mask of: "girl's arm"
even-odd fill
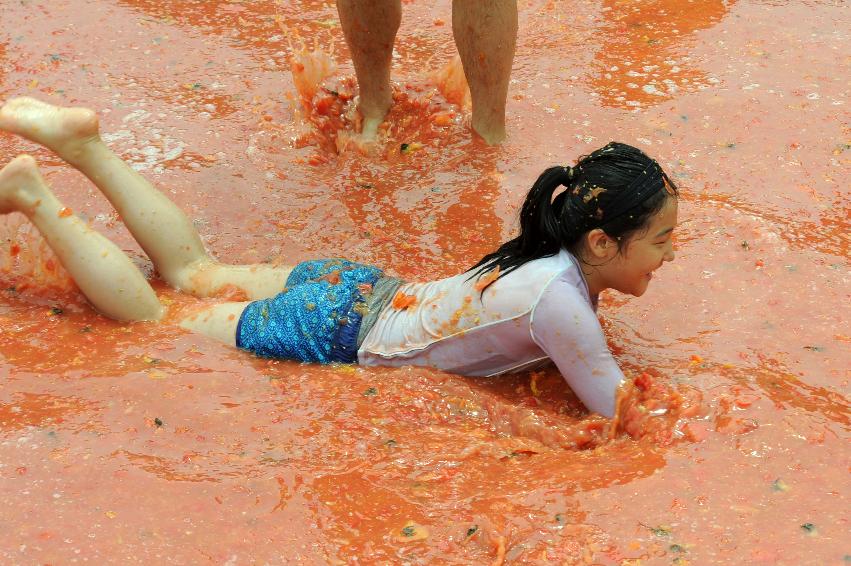
[[[576,287],[568,282],[556,278],[544,290],[539,301],[533,310],[530,323],[532,338],[555,363],[567,383],[589,410],[611,418],[614,414],[616,393],[624,376],[608,348],[605,337],[596,314],[587,300]]]

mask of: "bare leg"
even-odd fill
[[[249,302],[227,302],[214,305],[205,309],[186,318],[179,323],[181,327],[213,337],[232,346],[236,346],[236,330],[240,317]]]
[[[472,102],[472,127],[489,145],[497,144],[506,138],[505,110],[508,87],[515,49],[518,24],[516,0],[453,0],[452,25],[455,40],[470,89]]]
[[[123,251],[65,208],[50,190],[38,172],[34,159],[26,154],[15,159],[0,171],[0,213],[21,212],[35,225],[88,300],[101,313],[118,320],[156,320],[161,317],[163,310],[156,295],[144,277]]]
[[[172,286],[197,296],[211,296],[228,284],[243,289],[249,298],[261,298],[271,296],[282,290],[291,267],[263,265],[231,266],[220,264],[208,255],[194,226],[178,207],[112,152],[99,137],[97,117],[93,111],[82,108],[59,108],[28,97],[9,100],[0,110],[0,128],[41,144],[52,150],[94,182],[116,209],[134,237],[153,262],[162,277]]]
[[[390,84],[390,74],[392,54],[395,37],[401,22],[401,0],[337,0],[337,6],[343,32],[350,50],[358,81],[360,92],[359,110],[363,118],[362,134],[365,139],[372,140],[376,138],[378,128],[392,104],[392,92]]]

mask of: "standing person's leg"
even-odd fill
[[[453,0],[452,17],[453,33],[471,93],[472,109],[472,127],[489,145],[497,144],[506,137],[505,122],[505,110],[508,87],[515,49],[518,25],[517,0]]]
[[[38,229],[89,302],[101,313],[118,320],[157,320],[162,316],[163,310],[156,295],[142,274],[122,250],[65,208],[50,190],[39,173],[33,158],[23,154],[0,170],[0,215],[17,211],[26,215]]]
[[[153,262],[160,275],[172,286],[198,296],[209,296],[226,286],[235,286],[245,291],[249,298],[261,298],[271,296],[282,290],[291,267],[264,265],[231,266],[218,263],[208,255],[194,226],[178,207],[112,152],[99,137],[97,117],[93,111],[83,108],[59,108],[28,97],[9,100],[0,110],[0,128],[41,144],[50,149],[93,181],[113,205],[134,237]]]
[[[363,118],[362,133],[363,137],[370,140],[375,139],[378,128],[392,104],[392,92],[390,84],[390,72],[394,40],[401,22],[401,0],[337,0],[337,6],[343,32],[350,50],[358,81],[360,93],[359,110]]]

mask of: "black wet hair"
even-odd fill
[[[611,238],[616,239],[620,252],[633,234],[644,227],[652,216],[662,209],[668,197],[678,195],[676,187],[657,162],[635,147],[617,142],[611,142],[605,146],[579,159],[574,167],[557,166],[546,169],[538,178],[530,190],[520,211],[520,232],[517,237],[503,244],[495,251],[486,255],[469,270],[474,278],[499,267],[498,279],[532,260],[557,254],[562,247],[578,258],[584,234],[599,227]],[[566,189],[553,196],[562,185]]]

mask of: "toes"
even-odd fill
[[[29,172],[36,171],[37,167],[35,159],[31,156],[27,154],[22,154],[11,161],[4,167],[0,171],[0,183],[5,179],[17,174],[21,174]]]

